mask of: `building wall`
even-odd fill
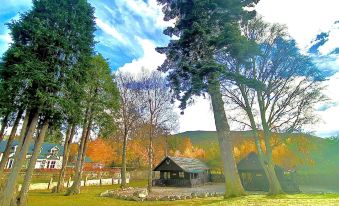
[[[38,159],[35,166],[35,169],[61,169],[62,167],[62,159],[63,159],[61,156],[59,160],[54,160],[42,159]],[[52,161],[55,161],[54,168],[52,168]]]
[[[47,168],[48,164],[46,163],[49,161],[55,161],[55,165],[53,169],[61,169],[62,167],[62,161],[63,157],[62,156],[58,157],[61,159],[57,160],[52,160],[42,159],[38,159],[35,165],[35,169],[50,169],[52,168]],[[11,153],[10,156],[9,161],[13,161],[13,159],[14,153]],[[9,165],[7,161],[5,168],[6,169],[11,169],[11,167],[8,167]],[[3,154],[4,153],[0,153],[0,161],[2,160]],[[28,158],[32,155],[27,155],[26,158]],[[45,165],[44,163],[43,165],[43,161],[46,161]]]

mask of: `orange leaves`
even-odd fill
[[[171,137],[168,144],[170,149],[169,154],[173,156],[186,157],[196,158],[203,159],[205,156],[205,150],[197,146],[193,146],[193,145],[189,137]]]
[[[200,145],[194,145],[189,137],[167,136],[157,134],[153,139],[153,163],[157,164],[165,157],[166,149],[169,156],[174,156],[189,157],[201,159],[213,168],[221,168],[221,160],[218,142],[212,142],[208,144]],[[273,150],[273,159],[275,163],[287,169],[292,169],[301,164],[312,164],[313,160],[311,159],[310,152],[314,149],[308,136],[295,134],[287,136],[281,136],[273,132],[270,142]],[[112,138],[109,142],[101,139],[90,142],[87,154],[93,161],[108,164],[113,164],[115,166],[121,166],[122,154],[122,140],[119,138]],[[148,163],[148,152],[149,140],[147,127],[138,130],[134,135],[132,139],[128,139],[127,144],[127,166],[135,168],[143,167],[147,167]],[[240,160],[252,152],[257,152],[253,136],[240,136],[234,135],[234,152],[236,160]],[[263,152],[266,152],[264,142],[263,133],[260,131],[260,142]],[[71,145],[72,154],[76,154],[77,145]]]
[[[78,146],[79,148],[78,144],[74,143],[73,143],[71,144],[70,145],[70,150],[69,157],[69,161],[74,161],[78,151]]]
[[[313,160],[310,157],[309,153],[315,147],[310,144],[310,140],[304,135],[298,135],[294,134],[289,136],[282,136],[276,133],[272,133],[272,135],[270,139],[270,143],[273,149],[272,153],[275,164],[279,165],[287,169],[291,169],[295,168],[298,164],[312,164]],[[240,142],[234,146],[234,153],[237,161],[241,160],[251,152],[257,152],[253,137],[247,139]],[[259,134],[261,147],[264,152],[266,152],[264,144],[264,139],[263,134],[261,131]]]
[[[249,139],[248,140],[244,140],[242,143],[235,146],[234,147],[234,155],[236,159],[236,161],[239,161],[250,153],[253,152],[257,152],[256,147],[253,140]]]
[[[113,150],[109,144],[104,140],[100,138],[97,138],[96,140],[89,142],[88,147],[86,154],[89,158],[90,157],[93,162],[101,163],[107,165],[111,164],[113,160]]]

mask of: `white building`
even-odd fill
[[[62,165],[63,153],[63,146],[59,144],[49,143],[43,143],[40,154],[37,160],[35,167],[35,169],[61,169]],[[8,169],[12,168],[14,160],[14,155],[18,145],[18,141],[14,141],[13,145],[11,147],[11,151],[8,162],[7,163],[5,168]],[[0,142],[0,160],[1,160],[7,144],[7,140]],[[26,163],[26,167],[27,165],[31,156],[33,152],[34,146],[34,144],[31,144],[28,151],[26,158],[27,159]]]

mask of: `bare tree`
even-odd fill
[[[226,103],[230,105],[236,105],[244,115],[231,116],[230,119],[250,129],[252,129],[258,154],[259,160],[264,169],[270,185],[269,194],[275,194],[284,193],[275,172],[275,165],[273,161],[272,154],[273,148],[271,134],[273,132],[285,133],[300,132],[305,125],[314,123],[317,119],[313,112],[315,104],[324,100],[322,93],[321,80],[323,80],[323,76],[307,56],[302,55],[297,48],[295,42],[288,37],[283,27],[276,25],[270,25],[265,23],[259,18],[252,21],[242,29],[246,36],[259,44],[260,50],[258,54],[250,57],[247,62],[241,62],[237,59],[232,57],[227,54],[221,54],[218,59],[225,64],[232,73],[254,80],[254,83],[244,82],[236,78],[231,81],[224,81],[222,87]],[[258,131],[263,129],[264,135],[264,151],[262,151]]]
[[[151,192],[152,185],[153,163],[153,139],[157,130],[161,128],[163,129],[166,128],[173,129],[177,123],[177,117],[174,111],[174,106],[172,103],[172,95],[170,90],[166,83],[165,79],[160,72],[156,71],[148,72],[144,69],[139,76],[135,86],[139,90],[139,94],[142,98],[141,106],[143,104],[142,116],[146,124],[148,124],[149,129],[148,136],[149,141],[148,152],[148,191]]]
[[[122,157],[121,180],[122,178],[121,185],[122,188],[126,187],[126,173],[127,159],[126,155],[127,151],[127,142],[131,137],[132,132],[136,129],[141,118],[138,99],[137,90],[133,86],[135,81],[136,81],[133,75],[129,73],[117,72],[116,75],[116,82],[119,90],[120,96],[120,101],[119,118],[118,123],[120,132],[123,140],[122,149]]]

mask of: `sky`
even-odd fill
[[[329,136],[339,134],[339,126],[337,118],[339,111],[339,95],[337,91],[339,85],[339,61],[339,0],[261,0],[255,9],[267,22],[285,24],[290,34],[296,41],[302,52],[313,57],[314,61],[320,68],[335,73],[324,83],[327,87],[325,93],[329,99],[325,104],[319,105],[316,112],[322,120],[309,130],[320,136]],[[161,8],[157,5],[156,0],[89,0],[95,10],[97,30],[95,36],[97,42],[96,51],[101,53],[109,61],[112,71],[119,70],[123,71],[138,72],[141,68],[156,69],[165,60],[165,56],[158,53],[153,49],[158,46],[166,46],[170,39],[162,33],[163,29],[171,25],[171,22],[164,22]],[[180,131],[205,130],[215,130],[214,121],[209,98],[196,97],[195,104],[186,109],[184,115],[180,115]],[[19,18],[19,14],[29,10],[31,6],[31,0],[7,0],[0,3],[0,56],[7,48],[11,41],[10,35],[5,23]],[[238,125],[231,125],[234,130],[238,129]]]

